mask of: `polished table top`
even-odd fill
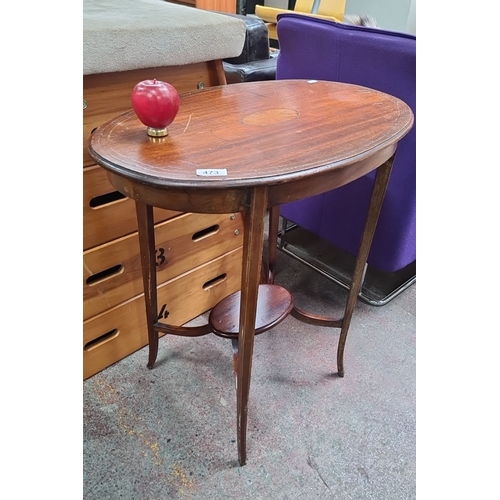
[[[181,96],[180,109],[165,138],[151,138],[133,111],[122,114],[99,127],[91,136],[89,151],[97,163],[107,170],[109,180],[117,190],[136,201],[149,339],[149,368],[153,367],[158,349],[158,332],[197,337],[211,332],[233,339],[237,397],[237,436],[239,463],[246,464],[246,432],[254,336],[271,328],[293,311],[296,318],[320,325],[341,328],[337,353],[338,375],[344,377],[343,351],[362,276],[399,141],[413,126],[413,114],[406,104],[393,96],[363,87],[334,82],[295,80],[276,80],[214,87]],[[293,299],[288,291],[273,284],[279,205],[336,188],[356,179],[373,170],[377,171],[366,224],[356,262],[344,315],[339,319],[315,316],[293,308]],[[225,299],[212,309],[208,324],[200,327],[177,327],[166,325],[158,320],[154,225],[152,207],[189,212],[208,213],[244,212],[244,233],[241,290]],[[266,283],[262,283],[262,250],[264,238],[264,221],[270,209],[269,254]]]
[[[413,116],[408,106],[395,97],[359,86],[332,82],[293,80],[277,81],[253,82],[216,87],[183,95],[179,112],[173,123],[168,127],[169,135],[161,139],[149,137],[133,111],[121,115],[102,126],[91,138],[90,151],[95,160],[111,172],[124,175],[146,186],[171,188],[181,193],[183,189],[202,194],[207,191],[213,200],[205,200],[202,206],[190,205],[179,207],[179,199],[163,199],[161,207],[179,210],[209,212],[243,211],[248,205],[245,195],[245,187],[266,186],[269,190],[270,206],[328,190],[350,181],[377,167],[394,153],[397,143],[412,126]],[[212,197],[215,189],[220,196],[222,191],[234,190],[220,198]],[[228,175],[209,175],[224,170]],[[135,199],[139,193],[129,193]],[[306,184],[312,179],[314,186]]]

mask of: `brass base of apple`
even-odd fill
[[[167,128],[163,128],[159,129],[157,128],[147,127],[147,134],[151,137],[164,137],[168,135],[168,131]]]

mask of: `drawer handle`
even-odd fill
[[[117,337],[119,334],[119,330],[117,329],[113,329],[108,332],[89,342],[84,346],[84,351],[90,351]]]
[[[219,229],[219,225],[214,225],[197,232],[193,234],[192,239],[194,241],[198,241],[202,239],[213,235],[217,233]]]
[[[128,197],[117,191],[106,193],[107,194],[97,196],[91,199],[89,203],[89,206],[94,209],[102,207],[103,205],[107,205],[126,198]]]
[[[99,272],[92,275],[87,278],[86,283],[89,287],[106,280],[114,276],[122,273],[124,268],[121,264],[119,264]]]
[[[227,275],[228,274],[224,273],[208,281],[203,285],[203,289],[207,290],[213,288],[213,287],[218,285],[226,280]]]

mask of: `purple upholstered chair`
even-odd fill
[[[336,81],[361,85],[391,94],[406,102],[416,116],[416,37],[412,35],[338,23],[318,18],[302,16],[297,14],[283,14],[278,17],[277,29],[280,51],[277,60],[276,79],[310,79]],[[372,267],[383,273],[394,273],[410,266],[413,275],[401,286],[382,299],[373,301],[365,300],[376,305],[383,305],[415,281],[416,251],[416,125],[412,130],[399,144],[391,177],[368,260],[368,268]],[[352,183],[330,192],[281,206],[280,212],[282,217],[310,231],[351,255],[356,255],[367,212],[374,176],[373,172]]]

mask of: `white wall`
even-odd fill
[[[375,18],[379,26],[384,29],[415,34],[416,34],[416,0],[346,0],[345,14],[368,14]],[[288,0],[264,0],[263,4],[268,6],[287,9]]]
[[[258,4],[262,4],[267,6],[276,8],[287,9],[288,5],[288,0],[266,0],[261,3],[260,1],[256,3]]]
[[[384,29],[402,32],[406,32],[416,34],[416,0],[347,0],[345,14],[368,14],[375,18],[379,26]]]
[[[406,30],[405,31],[412,34],[416,35],[416,0],[411,0]]]

